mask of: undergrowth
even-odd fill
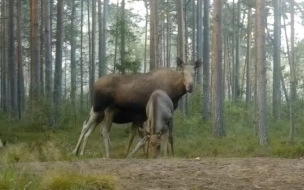
[[[175,156],[183,158],[206,157],[245,157],[266,156],[290,158],[298,158],[304,156],[304,140],[301,139],[304,135],[304,129],[302,124],[304,120],[297,116],[295,139],[292,143],[289,140],[289,130],[288,109],[283,108],[281,121],[274,121],[269,115],[268,117],[270,144],[264,147],[259,145],[259,139],[253,114],[253,108],[246,110],[244,105],[240,103],[237,106],[230,103],[225,103],[225,110],[224,114],[227,136],[222,138],[214,138],[212,135],[212,122],[206,122],[201,119],[201,114],[195,111],[199,109],[200,105],[194,103],[201,97],[197,94],[193,94],[190,99],[189,108],[189,118],[183,117],[177,109],[174,115],[174,138]],[[36,119],[39,125],[33,124],[33,119],[27,119],[29,116],[21,122],[12,121],[6,114],[0,114],[0,138],[8,142],[4,149],[0,149],[0,163],[30,162],[35,161],[43,162],[48,161],[71,160],[105,157],[103,138],[100,134],[99,124],[89,139],[86,148],[85,156],[79,157],[72,155],[73,148],[74,149],[81,131],[83,121],[87,119],[88,113],[77,113],[67,104],[62,109],[62,121],[59,128],[44,127],[48,125],[48,119],[38,117],[47,117],[42,112]],[[114,124],[110,134],[112,147],[111,158],[125,158],[129,132],[130,124],[126,124],[118,125]],[[136,158],[144,158],[142,151],[138,151]],[[133,149],[139,138],[137,136],[133,143]],[[299,110],[303,108],[304,104],[298,103]]]

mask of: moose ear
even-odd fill
[[[202,65],[202,59],[197,60],[194,64],[194,69],[196,69]]]
[[[177,65],[178,67],[183,68],[185,64],[183,60],[179,57],[177,57]]]

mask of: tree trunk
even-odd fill
[[[210,27],[209,12],[209,8],[210,0],[205,0],[204,3],[204,20],[203,18],[204,31],[203,36],[204,34],[203,50],[204,48],[203,57],[203,112],[202,114],[203,120],[209,120],[211,111],[210,110],[210,62],[210,53],[209,55],[210,50],[209,35]]]
[[[93,80],[92,63],[92,47],[91,43],[92,45],[91,37],[90,14],[90,1],[87,2],[88,18],[88,34],[89,50],[89,65],[88,63],[89,69],[89,99],[92,106],[93,94],[93,85],[94,81]]]
[[[266,88],[266,74],[265,51],[265,20],[266,16],[265,9],[265,0],[257,0],[256,3],[256,20],[257,34],[256,38],[257,42],[256,52],[257,74],[257,111],[259,131],[260,143],[262,145],[267,145],[269,140],[268,137],[267,114]]]
[[[60,110],[62,95],[62,65],[63,37],[63,0],[58,0],[57,7],[57,21],[56,40],[56,53],[55,64],[54,83],[54,93],[53,98],[55,111],[54,120],[56,124],[60,121]]]
[[[294,43],[294,0],[290,0],[290,7],[291,23],[290,46],[291,47],[290,52],[290,141],[294,141],[295,125],[295,116],[294,111],[296,96],[296,86],[295,65],[294,58],[295,60]]]
[[[235,61],[235,71],[234,80],[235,92],[234,101],[238,101],[236,100],[240,99],[240,64],[240,13],[240,0],[239,0],[237,4],[237,19],[236,38]]]
[[[280,78],[281,52],[281,0],[273,0],[274,12],[274,44],[273,65],[273,116],[276,121],[280,118],[281,102]]]
[[[3,43],[2,50],[2,64],[1,73],[2,71],[1,80],[1,101],[2,109],[5,113],[6,112],[8,111],[8,107],[9,99],[7,87],[8,86],[7,82],[8,74],[7,76],[8,71],[7,66],[8,68],[7,55],[7,38],[8,40],[7,33],[7,19],[3,19],[2,33],[3,34],[2,39]],[[3,0],[1,4],[2,4],[2,12],[5,18],[6,16],[7,18],[7,14],[6,5],[7,5],[5,0]]]
[[[81,3],[81,43],[80,47],[81,49],[80,68],[80,81],[81,79],[80,84],[81,82],[80,91],[81,89],[80,98],[80,110],[83,111],[83,102],[84,98],[83,91],[83,28],[84,12],[83,14],[84,1],[82,0]]]
[[[100,38],[99,43],[99,77],[103,76],[107,73],[106,54],[106,27],[107,21],[106,20],[107,14],[108,0],[104,0],[103,11],[103,15],[101,12],[101,0],[99,0],[98,3],[98,11],[99,21],[98,19],[99,35]]]
[[[95,80],[95,62],[96,64],[95,53],[96,52],[95,50],[96,44],[95,46],[96,36],[96,0],[93,0],[92,3],[92,43],[91,41],[92,49],[92,55],[91,61],[92,59],[91,66],[91,73],[92,71],[91,80],[91,89],[90,93],[91,101],[91,105],[93,102],[93,94],[94,90],[93,87]]]
[[[158,54],[158,16],[158,0],[150,0],[150,71],[154,70],[157,66]]]
[[[181,59],[181,60],[185,61],[185,36],[184,27],[183,10],[183,0],[178,0],[177,3],[177,7],[178,25],[178,55]],[[185,96],[182,96],[179,102],[179,108],[182,113],[185,114]]]
[[[213,135],[216,137],[221,137],[226,135],[224,123],[224,114],[223,112],[224,106],[222,97],[224,92],[223,90],[222,69],[222,4],[221,0],[214,0],[213,32],[212,41],[213,54],[212,57],[212,91],[213,97],[212,95],[213,123]]]
[[[252,10],[250,6],[248,9],[247,30],[247,42],[246,59],[246,93],[246,108],[248,109],[249,107],[251,94],[250,83],[250,76],[251,70],[250,61],[251,53],[250,55],[251,45],[251,12]]]
[[[33,106],[33,103],[39,98],[40,90],[40,65],[39,61],[40,61],[39,55],[40,55],[39,49],[40,45],[39,46],[38,25],[39,27],[38,18],[38,1],[36,0],[31,0],[31,50],[31,77],[30,98],[31,106]]]
[[[25,92],[24,81],[23,68],[22,49],[21,30],[21,0],[18,0],[17,3],[17,13],[18,11],[17,18],[17,40],[18,48],[17,46],[18,56],[18,69],[17,76],[18,74],[17,83],[17,92],[18,110],[18,117],[20,121],[22,117],[25,109]]]
[[[203,47],[203,38],[206,37],[202,35],[204,35],[203,32],[203,0],[198,0],[197,5],[197,59],[202,59],[203,57],[203,52],[204,54]],[[199,87],[202,82],[202,68],[205,64],[204,62],[203,66],[201,65],[197,70],[196,80],[199,85]],[[207,2],[205,1],[204,1],[205,4]],[[209,0],[208,1],[209,3]],[[204,18],[205,20],[205,17]]]
[[[17,118],[18,111],[17,108],[18,108],[17,101],[17,77],[16,73],[17,69],[16,54],[16,50],[15,41],[16,37],[15,14],[15,2],[14,0],[10,0],[9,3],[9,15],[8,19],[9,25],[9,41],[8,48],[9,78],[9,84],[10,92],[9,90],[10,96],[9,94],[10,102],[10,111],[11,115],[13,118]]]
[[[167,64],[166,67],[170,68],[171,66],[171,62],[170,64],[171,58],[171,31],[170,18],[171,14],[170,16],[169,4],[169,0],[167,0],[167,8],[166,12],[167,16],[167,57],[166,55],[167,61],[166,59]]]
[[[72,104],[75,108],[76,90],[76,48],[75,33],[74,31],[76,30],[75,19],[76,9],[74,1],[72,1],[71,6],[72,6],[71,21],[71,43],[70,41],[71,47],[71,65],[70,63],[71,71],[71,98]]]
[[[125,0],[122,0],[121,15],[121,32],[120,30],[121,36],[121,45],[120,50],[121,66],[122,70],[120,71],[124,74],[125,72],[125,68],[126,70],[125,65]]]
[[[52,58],[51,39],[51,25],[50,8],[50,4],[48,0],[44,0],[43,2],[44,8],[44,31],[45,55],[45,92],[47,100],[49,104],[50,112],[50,125],[53,126],[54,122],[53,102],[52,85]]]
[[[147,1],[149,0],[144,0],[145,8],[146,8],[146,12],[145,19],[146,19],[145,26],[145,36],[144,51],[144,73],[148,72],[147,71],[147,41],[148,25],[148,15],[149,17],[148,13],[149,15],[148,10],[148,3]]]
[[[43,95],[44,95],[44,88],[45,90],[44,83],[44,50],[44,19],[43,21],[44,9],[43,0],[42,1],[38,1],[38,2],[40,9],[39,18],[38,22],[40,22],[40,55],[39,54],[40,62],[40,94]]]

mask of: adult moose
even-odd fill
[[[194,83],[194,76],[196,68],[201,65],[201,60],[196,61],[194,65],[187,65],[179,58],[177,58],[177,66],[181,68],[181,71],[177,71],[167,68],[158,68],[148,73],[140,74],[130,74],[126,75],[118,74],[110,74],[102,77],[97,80],[94,85],[93,107],[89,117],[84,123],[77,145],[73,153],[77,153],[79,146],[84,135],[89,131],[93,130],[99,123],[105,119],[102,130],[106,151],[106,156],[110,158],[110,144],[109,133],[111,128],[112,122],[115,122],[115,112],[111,111],[104,111],[107,109],[111,109],[120,110],[121,112],[140,116],[146,118],[146,114],[145,111],[148,100],[153,92],[158,89],[165,91],[173,102],[174,109],[177,108],[179,99],[188,92],[190,93],[193,91]]]
[[[173,141],[173,114],[174,110],[172,101],[168,95],[162,90],[155,90],[152,94],[147,104],[146,111],[147,119],[146,136],[137,144],[135,148],[128,156],[128,158],[132,157],[137,152],[139,148],[143,147],[148,140],[148,145],[147,156],[148,158],[148,150],[151,149],[152,154],[152,158],[156,158],[159,157],[160,149],[161,148],[160,144],[161,138],[163,134],[168,134],[166,138],[166,144],[165,155],[167,152],[167,144],[168,144],[167,140],[169,140],[171,147],[172,156],[174,156]]]

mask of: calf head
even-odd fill
[[[200,59],[195,62],[194,65],[186,65],[182,59],[178,57],[177,58],[177,66],[182,69],[183,79],[183,83],[185,86],[187,92],[191,93],[193,90],[194,83],[195,73],[198,67],[200,67],[202,63],[202,60]]]
[[[148,153],[150,149],[151,153],[153,159],[154,157],[154,159],[159,157],[160,153],[161,143],[161,137],[163,133],[164,132],[160,132],[157,134],[152,134],[151,135],[150,130],[147,126],[144,131],[144,132],[148,139],[148,145],[147,149]]]

